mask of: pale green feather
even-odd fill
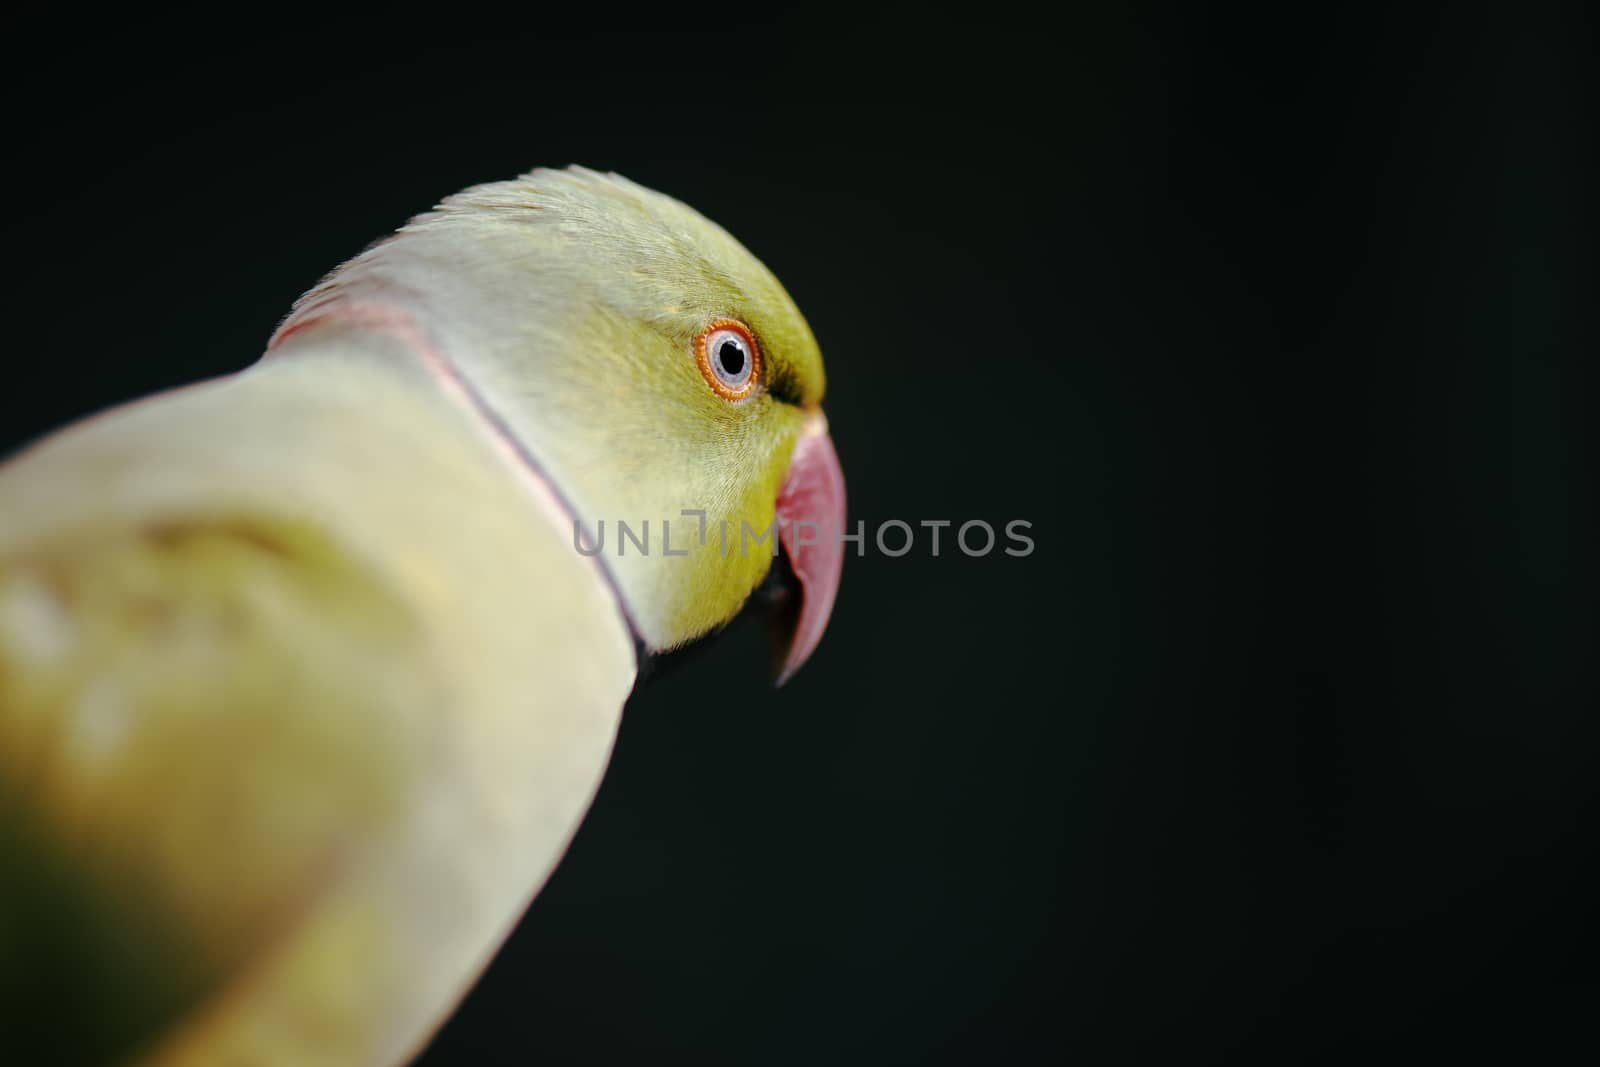
[[[106,415],[44,444],[0,472],[0,762],[6,836],[39,864],[9,867],[0,889],[14,950],[0,957],[7,985],[55,975],[49,1010],[35,1017],[64,1050],[115,1047],[125,1055],[146,1038],[157,1063],[389,1063],[420,1042],[460,995],[560,854],[600,779],[634,671],[632,649],[609,586],[567,545],[560,521],[527,492],[491,441],[405,351],[366,337]]]

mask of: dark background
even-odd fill
[[[91,409],[250,363],[294,297],[341,260],[456,188],[552,163],[614,169],[690,202],[737,234],[786,281],[828,356],[829,410],[857,518],[1031,520],[1034,556],[850,558],[832,627],[813,662],[783,691],[767,690],[761,635],[744,629],[635,694],[595,810],[535,907],[423,1064],[692,1063],[1298,1062],[1505,1048],[1540,1061],[1567,1040],[1592,1055],[1597,1042],[1595,528],[1587,417],[1594,403],[1593,30],[1581,8],[1506,7],[1374,14],[1334,7],[1295,15],[1126,7],[1055,14],[1061,25],[932,34],[927,13],[640,21],[602,10],[626,35],[557,20],[523,32],[481,7],[353,25],[283,10],[120,25],[15,23],[7,35],[3,248],[8,276],[0,445],[8,449]]]

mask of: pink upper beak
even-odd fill
[[[839,587],[843,556],[841,540],[845,519],[845,488],[842,470],[822,415],[818,412],[812,414],[793,454],[788,474],[776,503],[780,539],[800,586],[801,600],[786,651],[782,652],[776,683],[781,686],[813,653],[826,627]]]

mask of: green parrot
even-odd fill
[[[83,421],[24,450],[0,469],[0,1061],[143,1064],[396,1064],[416,1054],[474,981],[557,863],[603,776],[624,704],[644,664],[726,626],[748,603],[771,609],[781,681],[813,652],[839,586],[845,486],[821,409],[825,378],[817,341],[779,281],[730,235],[681,203],[616,176],[571,167],[463,190],[342,266],[298,301],[257,363],[240,373],[143,400]]]

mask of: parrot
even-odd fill
[[[779,685],[814,653],[835,604],[842,564],[845,480],[822,407],[825,380],[818,340],[775,275],[729,233],[685,204],[619,176],[574,166],[471,187],[448,197],[331,272],[293,305],[257,360],[240,371],[111,408],[26,445],[0,468],[0,1061],[22,1063],[393,1065],[415,1058],[475,982],[558,863],[600,786],[630,693],[650,669],[750,613],[767,618]]]

